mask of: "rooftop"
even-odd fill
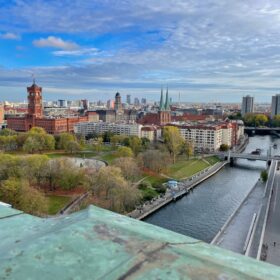
[[[105,210],[92,206],[82,211],[70,215],[53,218],[41,218],[32,216],[5,206],[0,205],[0,279],[137,279],[267,279],[271,280],[279,279],[280,268],[245,257],[207,244],[203,242],[139,221]]]

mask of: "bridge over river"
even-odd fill
[[[274,144],[280,147],[280,139],[270,135],[262,136],[259,135],[249,138],[249,143],[243,154],[233,153],[235,159],[233,167],[226,166],[214,176],[202,183],[188,195],[179,200],[175,203],[169,204],[145,219],[146,222],[154,224],[210,243],[221,228],[240,205],[243,200],[254,187],[260,176],[260,172],[267,167],[266,162],[268,159],[267,150]],[[247,230],[250,225],[246,219],[240,221],[239,226]],[[280,152],[280,148],[272,149],[271,159],[275,159]],[[252,157],[250,153],[258,148],[261,148],[261,154]],[[256,161],[251,161],[246,159],[256,159]],[[258,192],[262,196],[263,192]]]
[[[216,155],[227,160],[234,159],[241,159],[254,160],[267,161],[276,160],[280,160],[280,155],[272,155],[268,153],[266,154],[261,154],[243,153],[237,153],[229,151],[230,152],[218,152],[214,154]]]

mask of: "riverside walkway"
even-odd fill
[[[277,170],[278,161],[273,160],[270,167],[268,179],[265,185],[259,181],[247,195],[236,210],[230,217],[212,241],[211,243],[223,248],[258,259],[266,260],[268,256],[268,251],[270,251],[270,257],[274,252],[278,257],[274,259],[279,261],[280,253],[280,239],[277,237],[279,241],[279,249],[276,254],[273,245],[275,235],[269,234],[274,230],[269,228],[271,225],[275,229],[279,229],[279,219],[279,215],[274,218],[278,221],[272,222],[272,218],[268,219],[268,209],[276,206],[271,201],[272,190],[275,185],[278,187],[278,180],[275,180],[277,173],[280,181],[280,173]],[[275,201],[280,201],[280,195],[276,191],[275,196]],[[280,214],[280,203],[279,206],[277,213]],[[279,237],[280,229],[278,232]]]
[[[168,189],[165,194],[151,201],[147,202],[128,214],[128,216],[141,220],[145,218],[171,202],[175,201],[188,193],[192,189],[207,179],[215,174],[225,166],[229,162],[219,162],[214,165],[203,170],[195,174],[189,178],[185,180],[178,182],[178,187],[176,190],[172,190]]]
[[[225,249],[227,249],[244,255],[248,245],[248,234],[250,234],[252,229],[251,225],[255,220],[260,206],[262,202],[264,187],[265,189],[265,184],[260,181],[258,181],[252,189],[248,193],[240,204],[240,205],[229,218],[227,221],[212,241],[211,243]]]

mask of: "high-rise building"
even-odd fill
[[[139,106],[140,104],[140,102],[138,98],[136,98],[138,97],[134,98],[134,104],[135,106]]]
[[[129,106],[131,103],[131,95],[127,95],[126,98],[126,102]]]
[[[142,98],[141,101],[142,104],[145,105],[146,105],[147,101],[146,98]]]
[[[114,108],[114,104],[115,104],[114,100],[109,99],[107,102],[107,107],[106,105],[107,109],[113,109]]]
[[[65,100],[58,100],[58,106],[61,107],[67,107],[67,101]]]
[[[122,109],[121,96],[119,92],[117,92],[115,96],[115,100],[114,109],[117,111],[121,111]]]
[[[272,96],[271,112],[271,117],[272,119],[275,115],[279,115],[280,113],[280,94],[276,94],[278,95]]]
[[[246,96],[242,98],[242,102],[241,115],[243,116],[248,113],[253,113],[254,111],[254,97],[249,96],[248,94],[247,96]]]

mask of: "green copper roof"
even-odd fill
[[[87,209],[68,216],[63,216],[55,218],[44,219],[25,214],[12,209],[9,213],[4,207],[0,205],[0,279],[38,279],[42,280],[47,279],[110,279],[206,279],[263,279],[270,280],[279,279],[280,268],[229,252],[194,239],[139,221],[92,206]],[[11,215],[13,211],[15,215]]]
[[[164,110],[164,105],[163,94],[163,90],[161,87],[161,92],[160,105],[160,109],[159,107],[160,111]]]
[[[168,89],[167,87],[166,93],[165,106],[164,105],[165,109],[165,110],[169,110],[169,100]]]

